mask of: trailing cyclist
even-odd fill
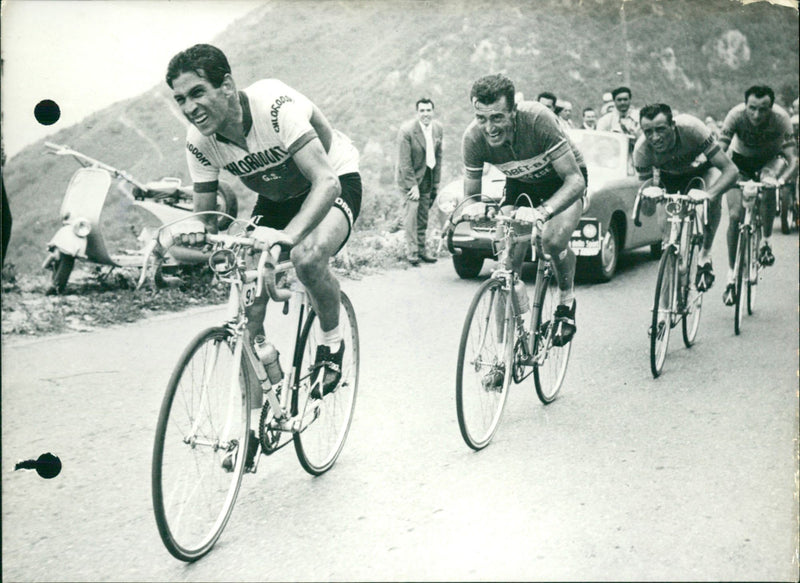
[[[771,87],[756,85],[745,90],[745,100],[731,109],[724,120],[719,141],[723,152],[732,149],[731,157],[744,180],[759,180],[778,188],[791,179],[797,166],[792,126],[788,113],[774,102],[774,93]],[[729,268],[727,285],[722,298],[726,305],[735,305],[734,269],[739,228],[743,216],[742,195],[741,190],[734,186],[727,193],[729,220],[727,235]],[[772,194],[764,197],[761,210],[763,239],[759,255],[760,264],[767,266],[773,265],[775,258],[769,245],[776,213],[776,199],[773,189]]]
[[[533,218],[541,235],[543,251],[551,257],[557,275],[560,297],[555,316],[554,345],[566,345],[576,333],[574,285],[576,259],[568,244],[572,233],[577,226],[582,212],[582,198],[586,190],[587,172],[582,155],[565,134],[554,113],[541,104],[533,102],[515,103],[515,89],[511,80],[500,74],[481,77],[473,85],[470,96],[473,108],[474,118],[463,135],[462,148],[465,167],[464,197],[479,197],[481,193],[484,162],[494,165],[506,176],[505,193],[501,206],[532,206]],[[519,273],[527,250],[527,245],[519,245],[514,250],[513,270]]]
[[[738,173],[736,167],[726,153],[722,150],[705,124],[700,120],[688,114],[673,115],[670,105],[657,103],[642,107],[640,114],[640,123],[643,134],[639,138],[634,148],[634,163],[640,180],[644,181],[653,177],[655,168],[659,169],[660,181],[668,193],[685,193],[692,185],[692,181],[700,177],[705,185],[705,191],[694,188],[687,194],[709,198],[707,223],[702,250],[698,259],[698,267],[695,285],[699,291],[706,291],[713,285],[714,276],[710,252],[721,216],[721,200],[723,193],[735,183]],[[644,199],[642,209],[643,213],[652,215],[655,209]],[[666,224],[665,216],[659,215],[660,223]]]
[[[316,354],[317,378],[312,396],[320,398],[335,389],[340,378],[344,342],[339,326],[340,286],[328,266],[329,260],[347,241],[360,209],[362,188],[358,167],[358,153],[347,137],[333,129],[319,108],[303,95],[276,79],[259,80],[241,92],[237,90],[227,58],[218,48],[201,43],[175,55],[168,65],[166,80],[180,109],[189,122],[186,145],[188,166],[194,185],[195,211],[213,210],[220,170],[225,170],[239,178],[243,184],[259,195],[252,214],[259,224],[252,235],[268,245],[282,244],[291,248],[291,257],[298,277],[307,289],[320,321],[323,337]],[[267,300],[265,292],[248,309],[248,328],[252,339],[262,333]]]

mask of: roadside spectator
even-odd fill
[[[588,107],[583,109],[582,116],[582,129],[593,130],[597,130],[597,113],[592,107]]]
[[[601,117],[613,110],[614,106],[612,94],[609,92],[607,92],[602,95],[603,104],[600,109],[600,114],[599,112],[600,117]]]
[[[404,123],[400,128],[397,135],[398,153],[396,178],[399,190],[405,198],[404,207],[404,222],[408,261],[413,266],[419,265],[420,260],[430,264],[437,260],[426,252],[426,234],[430,207],[437,194],[441,173],[443,128],[439,122],[433,121],[434,107],[433,101],[425,96],[416,101],[416,117]]]
[[[561,121],[563,126],[570,128],[574,127],[571,119],[573,108],[571,102],[564,100],[565,101],[558,100],[556,104],[556,113],[559,117]]]
[[[537,97],[537,101],[555,113],[557,99],[556,95],[551,92],[541,92]]]
[[[598,130],[609,131],[626,134],[635,139],[641,132],[639,125],[639,111],[631,106],[632,91],[628,88],[623,86],[617,88],[612,91],[612,95],[614,103],[614,108],[608,113],[599,119],[597,126]]]

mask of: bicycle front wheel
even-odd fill
[[[176,558],[189,562],[199,559],[213,547],[230,517],[240,486],[245,464],[249,432],[249,398],[247,389],[250,381],[246,368],[241,366],[241,353],[235,350],[235,340],[226,328],[210,328],[199,334],[185,349],[171,377],[163,399],[158,421],[152,461],[152,493],[155,516],[160,536],[168,551]]]
[[[468,446],[478,451],[488,445],[495,433],[505,404],[512,375],[511,364],[513,349],[513,325],[507,316],[510,312],[509,295],[500,280],[492,278],[483,283],[474,297],[467,313],[460,341],[456,375],[456,402],[458,422],[461,434]]]
[[[694,344],[699,327],[703,300],[703,293],[698,290],[696,286],[698,262],[698,258],[702,245],[702,236],[699,241],[695,241],[689,248],[685,278],[681,286],[681,292],[684,314],[682,320],[682,333],[685,346],[689,348]]]
[[[745,228],[740,231],[737,244],[737,249],[735,283],[736,297],[734,315],[734,330],[736,335],[740,335],[745,308],[746,296],[745,287],[747,283],[749,271],[750,253],[750,234]]]
[[[541,290],[534,303],[534,310],[536,310],[534,331],[535,335],[534,358],[537,362],[533,371],[536,393],[542,403],[548,404],[555,399],[563,383],[571,350],[572,340],[563,346],[556,346],[552,343],[553,325],[556,309],[558,305],[560,292],[554,277],[548,276],[541,286]]]
[[[310,394],[317,348],[321,342],[322,332],[315,312],[310,312],[298,343],[296,368],[297,378],[293,394],[292,411],[294,415],[300,415],[301,429],[293,435],[294,446],[299,462],[306,471],[313,475],[319,475],[331,468],[341,453],[353,418],[358,386],[360,357],[359,336],[355,313],[351,302],[345,294],[341,291],[339,323],[345,348],[343,357],[341,378],[336,389],[321,399],[312,399]]]
[[[747,311],[748,315],[752,315],[755,307],[760,266],[759,257],[759,250],[761,238],[759,226],[750,234],[750,238],[747,278]]]
[[[652,312],[652,322],[650,330],[650,362],[652,375],[657,378],[663,369],[667,354],[672,323],[672,316],[675,305],[674,298],[676,294],[676,263],[677,257],[675,249],[670,247],[662,256],[660,262]]]

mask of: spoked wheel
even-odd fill
[[[660,261],[652,313],[652,322],[650,330],[650,361],[652,373],[655,379],[660,375],[667,355],[670,334],[673,323],[672,318],[677,290],[676,279],[676,251],[670,247],[662,256]]]
[[[183,353],[170,379],[159,415],[152,461],[152,492],[155,515],[160,536],[169,552],[178,559],[190,562],[199,559],[213,547],[230,517],[239,489],[246,459],[245,451],[249,436],[249,399],[247,393],[249,378],[246,368],[237,363],[230,332],[223,328],[210,328],[195,337]]]
[[[755,232],[750,235],[749,255],[748,262],[748,268],[746,281],[747,295],[747,311],[748,315],[752,315],[755,307],[760,267],[759,255],[760,239],[760,228],[756,228]]]
[[[553,344],[552,339],[554,328],[553,324],[556,310],[559,300],[559,291],[555,277],[548,277],[541,289],[539,296],[534,303],[536,314],[536,320],[535,324],[536,336],[534,351],[534,357],[538,363],[534,368],[534,379],[537,395],[542,403],[548,404],[555,399],[563,383],[571,350],[572,341],[560,347]]]
[[[503,289],[503,282],[493,278],[483,283],[473,299],[466,316],[460,342],[456,375],[456,400],[458,421],[461,435],[469,447],[479,450],[488,445],[496,431],[505,404],[512,375],[511,366],[513,347],[513,325],[507,325],[507,314],[512,309],[508,301],[508,292]]]
[[[296,368],[298,376],[296,389],[293,394],[292,412],[302,417],[302,429],[293,436],[297,457],[303,468],[312,475],[319,475],[331,468],[340,454],[349,430],[354,412],[358,385],[360,354],[358,329],[354,309],[348,297],[342,291],[340,306],[339,323],[345,348],[342,364],[342,377],[336,389],[321,399],[314,399],[310,397],[312,378],[316,375],[313,366],[315,362],[317,347],[321,343],[322,332],[315,312],[310,312],[298,344]]]
[[[746,230],[742,230],[739,235],[737,245],[735,284],[736,295],[734,321],[734,326],[735,334],[739,335],[741,331],[743,316],[745,311],[746,295],[745,289],[747,282],[749,270],[750,254],[750,235]]]
[[[698,257],[702,247],[701,242],[697,241],[689,247],[688,266],[686,273],[686,280],[682,283],[681,290],[684,313],[682,320],[682,331],[684,343],[687,348],[691,347],[694,344],[699,327],[701,315],[703,298],[703,293],[698,290],[696,286],[698,262]]]

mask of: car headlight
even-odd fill
[[[92,229],[91,224],[87,219],[82,218],[75,221],[72,225],[72,229],[74,234],[79,237],[83,238],[88,236]]]
[[[593,239],[597,236],[598,232],[597,226],[593,223],[587,223],[582,227],[581,232],[582,236],[586,239]]]

